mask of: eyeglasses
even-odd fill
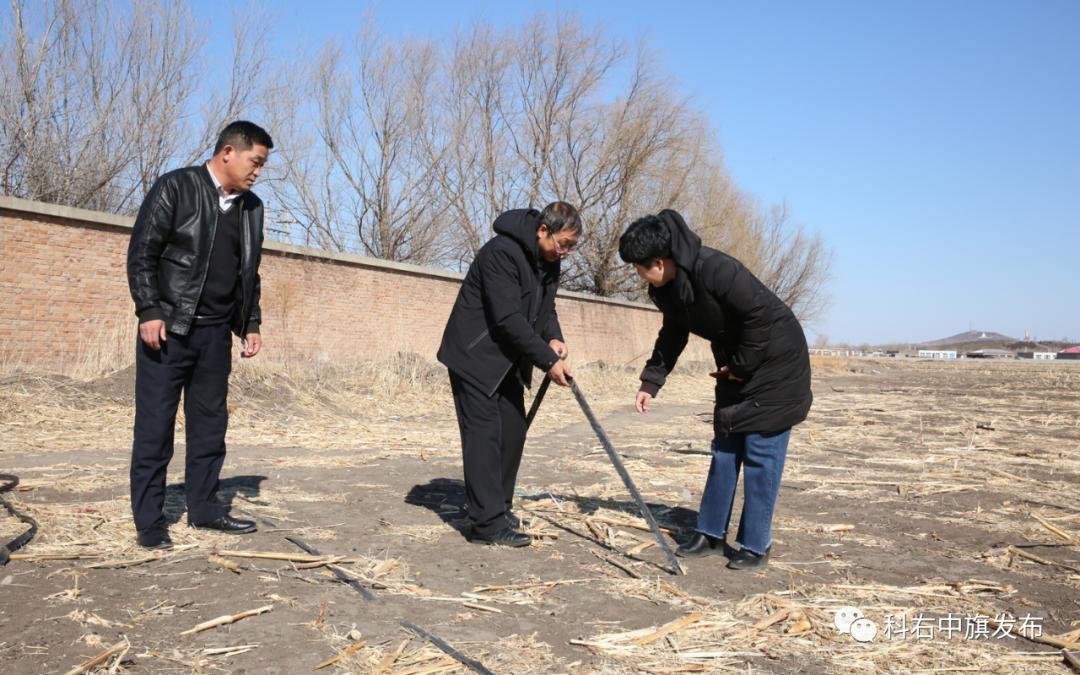
[[[576,241],[570,241],[569,243],[561,242],[555,238],[554,234],[548,233],[551,239],[555,248],[556,254],[561,257],[568,255],[577,243]]]

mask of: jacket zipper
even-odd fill
[[[536,328],[535,323],[539,316],[541,300],[542,299],[543,280],[541,276],[538,280],[538,284],[534,302],[535,312],[531,321],[529,322],[531,327]],[[489,397],[494,395],[503,381],[514,367],[516,363],[512,361],[497,381],[495,386],[488,395]],[[488,333],[485,330],[485,335]]]
[[[539,307],[542,297],[543,279],[537,270],[538,278],[538,284],[534,307],[536,307],[535,316],[529,324],[535,328],[535,322],[539,314]],[[497,381],[492,390],[488,393],[488,397],[493,396],[506,377],[513,368],[516,363],[512,361],[507,367]],[[470,350],[486,336],[488,335],[490,329],[486,329],[466,347],[466,351]]]
[[[249,266],[246,256],[250,250],[250,232],[246,210],[244,207],[242,194],[237,200],[237,208],[241,208],[241,243],[240,268],[238,272],[241,294],[241,306],[240,334],[241,340],[246,336],[249,318],[247,308],[247,298],[244,275],[244,271]]]
[[[734,424],[734,413],[728,419],[727,429],[725,430],[725,434],[731,434]],[[756,399],[750,398],[744,402],[752,402],[754,408],[761,408],[760,403]],[[734,404],[736,405],[731,407],[737,406],[742,404]]]
[[[471,350],[474,347],[485,337],[489,334],[489,329],[485,329],[480,335],[475,338],[467,345],[466,350],[467,351]]]
[[[543,276],[540,270],[537,270],[537,284],[535,294],[535,307],[532,318],[529,325],[535,329],[535,325],[541,311],[544,298],[543,292],[544,282]]]
[[[497,391],[506,377],[513,368],[515,362],[511,362],[503,373],[497,381],[495,385],[492,390],[488,394],[489,399]]]
[[[195,299],[195,306],[192,312],[192,325],[194,322],[194,316],[196,311],[204,289],[206,279],[208,275],[214,244],[216,237],[216,231],[218,226],[219,210],[216,200],[216,193],[213,200],[214,217],[213,223],[210,234],[210,241],[206,263],[200,284],[198,293]]]

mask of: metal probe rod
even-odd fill
[[[630,493],[648,524],[657,542],[665,554],[671,565],[670,572],[675,575],[681,574],[683,571],[676,557],[664,537],[654,517],[628,473],[619,456],[614,449],[611,442],[593,413],[576,382],[572,380],[570,386],[573,393],[589,422],[619,474],[624,484]]]

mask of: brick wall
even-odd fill
[[[122,363],[129,361],[135,325],[124,267],[132,219],[108,214],[0,197],[0,366],[20,365],[51,372],[66,372],[95,359],[102,362],[112,355]],[[432,360],[462,276],[438,270],[267,242],[263,252],[262,273],[265,359],[362,359],[383,357],[399,351],[414,351]],[[659,325],[659,314],[647,306],[561,291],[556,304],[574,364],[600,360],[614,364],[641,364],[649,351]],[[707,345],[694,339],[685,358],[709,359]]]

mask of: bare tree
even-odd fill
[[[821,318],[827,306],[826,288],[831,266],[831,253],[820,235],[806,233],[803,228],[791,224],[786,203],[772,208],[761,222],[758,242],[761,263],[758,271],[763,282],[791,307],[803,322],[812,323]]]
[[[191,135],[186,129],[185,116],[198,87],[197,69],[199,52],[205,45],[199,25],[184,6],[178,3],[137,3],[128,33],[140,52],[133,62],[128,116],[135,135],[128,151],[133,164],[134,179],[119,208],[132,211],[149,190],[153,181],[170,168],[191,141]]]
[[[597,90],[618,58],[621,48],[596,31],[586,31],[577,20],[540,16],[532,20],[513,42],[513,83],[515,96],[503,101],[499,112],[512,123],[508,127],[514,152],[522,172],[524,203],[530,206],[542,206],[541,202],[554,186],[550,182],[560,137],[576,114],[595,99]]]
[[[345,223],[340,196],[335,194],[334,168],[311,120],[315,110],[310,93],[316,67],[310,60],[301,59],[298,66],[280,71],[268,93],[274,104],[267,107],[269,124],[275,139],[275,150],[267,165],[265,182],[273,195],[268,202],[268,211],[274,215],[272,221],[267,224],[276,227],[281,237],[292,242],[333,251],[349,251],[349,231],[343,231]]]
[[[640,51],[631,68],[624,95],[612,103],[602,104],[585,111],[562,131],[563,143],[553,176],[554,191],[577,201],[588,225],[579,256],[572,261],[567,283],[571,287],[603,295],[623,294],[633,286],[632,275],[617,257],[619,236],[628,223],[639,216],[677,202],[693,162],[695,132],[699,127],[697,115],[688,109],[674,91],[647,68],[648,57]]]
[[[700,165],[692,180],[693,189],[685,195],[683,212],[691,226],[701,235],[704,243],[738,258],[784,301],[792,308],[803,322],[812,322],[821,317],[827,306],[826,288],[831,262],[831,253],[821,236],[808,234],[802,227],[792,224],[786,203],[763,211],[752,199],[737,188],[720,165],[711,160]]]
[[[11,6],[11,26],[3,47],[0,88],[4,95],[0,108],[0,132],[3,138],[4,192],[28,198],[102,209],[114,207],[115,196],[110,189],[132,159],[122,150],[130,137],[124,127],[125,107],[124,97],[132,77],[132,39],[116,30],[110,8],[86,1],[62,0],[33,5],[17,0]]]
[[[300,225],[307,241],[339,250],[357,250],[371,256],[420,263],[438,262],[443,257],[440,209],[433,196],[436,177],[425,135],[430,133],[432,86],[438,59],[433,45],[421,41],[399,45],[384,43],[369,22],[358,36],[355,53],[332,44],[323,49],[313,67],[307,71],[315,119],[309,128],[297,127],[290,130],[290,139],[302,137],[310,145],[283,152],[282,186],[274,193],[281,198],[283,212]]]
[[[22,197],[112,211],[127,211],[137,190],[131,175],[160,154],[168,154],[166,125],[174,122],[191,91],[189,71],[190,57],[199,48],[182,5],[144,1],[122,6],[89,0],[60,0],[38,3],[13,0],[9,36],[0,45],[3,55],[0,67],[0,144],[3,166],[2,191]]]
[[[538,15],[525,24],[501,31],[482,22],[445,40],[388,40],[369,19],[348,47],[332,42],[313,55],[290,54],[290,63],[269,65],[270,19],[261,11],[236,15],[229,64],[206,63],[205,29],[182,0],[164,3],[153,0],[10,0],[12,10],[0,38],[0,193],[104,210],[131,212],[162,171],[200,160],[225,122],[240,117],[265,120],[278,143],[265,175],[270,233],[288,241],[402,261],[464,268],[490,234],[491,221],[503,210],[564,199],[578,205],[586,225],[578,253],[565,262],[565,287],[605,295],[642,297],[640,282],[617,257],[618,240],[629,221],[664,208],[677,208],[707,243],[739,257],[806,320],[821,314],[830,259],[825,242],[791,223],[786,205],[763,210],[734,185],[711,127],[641,44],[635,50],[575,17]],[[229,77],[203,78],[210,68]]]
[[[445,216],[459,236],[450,249],[450,260],[460,268],[468,263],[488,237],[490,223],[517,198],[513,191],[515,162],[511,152],[510,122],[502,114],[510,84],[511,46],[489,26],[480,24],[456,39],[450,48],[442,78],[441,94],[424,138],[426,159],[432,170],[437,194],[436,201],[445,208]]]
[[[238,16],[235,22],[235,48],[225,89],[216,80],[208,86],[201,55],[205,47],[203,27],[183,2],[144,0],[110,3],[88,0],[50,0],[38,3],[12,0],[10,26],[0,39],[0,93],[4,94],[0,106],[0,188],[6,194],[108,211],[132,212],[153,181],[166,170],[199,159],[225,122],[251,107],[255,93],[262,84],[266,22]],[[195,112],[196,101],[202,101],[202,115]]]
[[[213,85],[203,91],[204,97],[200,114],[195,116],[201,126],[196,129],[197,133],[184,139],[179,152],[184,164],[191,164],[203,158],[216,141],[218,135],[226,124],[239,118],[260,119],[269,115],[269,109],[274,106],[274,97],[267,93],[274,85],[270,80],[271,59],[268,52],[273,14],[260,6],[253,3],[245,10],[234,10],[232,21],[231,46],[228,63],[199,63],[202,72],[220,73],[228,68],[228,80],[224,81],[214,77]],[[274,72],[275,78],[283,73],[279,66]],[[172,51],[178,53],[183,50],[179,46]]]

